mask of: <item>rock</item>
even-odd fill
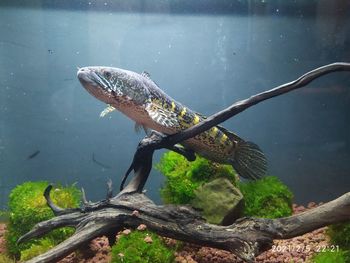
[[[310,208],[308,209],[316,207],[318,205],[314,202],[309,202],[307,206],[307,208]]]
[[[137,217],[141,216],[140,215],[139,211],[135,210],[132,212],[132,216]]]
[[[137,228],[138,229],[136,230],[143,231],[148,227],[144,224],[140,224]]]
[[[145,242],[148,243],[153,243],[153,241],[151,237],[150,236],[146,236],[144,239]]]
[[[243,205],[243,197],[239,189],[234,186],[228,179],[224,178],[217,178],[210,182],[202,185],[195,192],[195,197],[191,204],[195,208],[202,210],[202,216],[210,223],[215,224],[219,224],[228,225],[233,223],[237,218],[241,216]]]
[[[131,233],[131,230],[130,229],[126,229],[122,231],[122,234],[127,235]]]

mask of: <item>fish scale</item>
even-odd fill
[[[204,119],[198,115],[193,111],[184,106],[168,97],[163,96],[166,94],[157,94],[156,98],[151,100],[153,104],[157,104],[165,109],[170,111],[176,115],[179,126],[177,127],[173,127],[174,133],[188,128],[198,123]],[[223,158],[221,152],[223,151],[229,153],[233,145],[232,143],[225,134],[215,127],[194,137],[197,140],[190,140],[190,144],[193,145],[195,144],[197,147],[206,148],[209,146],[212,152],[217,148],[216,155],[218,151]],[[217,156],[213,157],[210,159],[217,159]],[[207,155],[205,152],[201,155]],[[175,104],[175,107],[171,106]]]

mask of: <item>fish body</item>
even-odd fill
[[[85,67],[80,69],[77,74],[80,81],[83,86],[90,94],[126,115],[140,126],[149,129],[155,130],[164,134],[173,134],[190,127],[204,120],[206,117],[194,111],[178,102],[161,90],[155,82],[150,77],[148,73],[144,72],[140,74],[130,71],[116,68],[106,67]],[[220,126],[214,126],[208,130],[194,137],[182,142],[183,147],[194,150],[198,154],[213,161],[225,164],[231,164],[240,175],[245,178],[256,179],[265,174],[266,170],[266,158],[258,146],[250,142],[246,142],[237,135]],[[108,113],[112,108],[108,108],[102,115]]]

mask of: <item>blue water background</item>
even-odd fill
[[[30,180],[43,180],[68,184],[76,182],[79,187],[84,187],[90,200],[98,200],[105,197],[106,181],[111,177],[117,189],[122,176],[129,166],[136,146],[143,135],[134,133],[134,123],[120,113],[113,113],[105,118],[98,118],[105,105],[86,92],[76,78],[77,67],[93,65],[115,66],[139,72],[146,70],[166,93],[194,110],[209,115],[226,107],[236,101],[292,80],[309,70],[336,61],[350,61],[350,17],[348,11],[344,11],[345,1],[320,1],[306,8],[298,2],[289,10],[282,4],[252,4],[241,12],[222,8],[217,12],[211,7],[202,6],[188,10],[180,5],[175,8],[167,1],[159,1],[159,5],[141,6],[151,1],[136,1],[120,10],[108,1],[77,1],[75,6],[50,5],[37,0],[35,5],[29,6],[2,1],[0,5],[0,208],[6,207],[9,191],[18,184]],[[277,176],[293,190],[296,203],[327,201],[350,190],[350,73],[341,72],[322,77],[301,90],[266,101],[225,122],[224,126],[234,131],[245,139],[257,143],[264,151],[269,161],[269,174]],[[165,178],[154,169],[146,186],[148,195],[159,203],[159,189]],[[112,167],[107,170],[93,162],[92,153],[98,161]],[[41,152],[31,160],[27,158],[36,151]],[[164,151],[155,155],[156,162]]]

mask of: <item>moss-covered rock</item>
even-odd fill
[[[239,183],[239,187],[244,197],[245,203],[244,213],[246,216],[250,216],[268,218],[277,218],[292,215],[292,201],[293,195],[286,185],[283,184],[277,177],[271,176],[267,176],[261,179],[244,183]]]
[[[21,251],[27,250],[34,246],[37,251],[41,241],[41,246],[44,247],[42,241],[39,239],[34,239],[28,242],[18,245],[16,243],[19,237],[31,230],[35,224],[53,217],[54,215],[50,208],[47,206],[46,201],[43,195],[45,189],[48,185],[48,182],[41,181],[39,182],[26,182],[18,186],[11,191],[9,198],[9,217],[8,230],[5,236],[8,253],[12,256],[19,258]],[[69,208],[78,207],[80,200],[80,191],[74,186],[65,187],[57,186],[51,193],[51,197],[54,203],[63,208]],[[57,244],[65,239],[73,233],[75,229],[69,228],[62,228],[53,231],[45,236],[45,238],[51,239],[54,244]],[[31,254],[28,250],[27,255]]]
[[[162,239],[157,235],[149,231],[140,231],[136,230],[126,235],[121,235],[117,241],[117,242],[112,248],[112,257],[111,262],[114,263],[169,263],[174,262],[174,250],[166,246]]]
[[[204,184],[195,190],[195,196],[191,203],[192,206],[202,211],[202,215],[209,223],[216,224],[228,224],[233,223],[238,216],[241,211],[237,211],[237,205],[242,202],[243,197],[239,189],[234,186],[228,179],[224,178],[218,178]],[[243,208],[241,204],[238,207]]]
[[[165,184],[161,191],[161,197],[165,203],[180,204],[191,204],[197,207],[203,207],[203,205],[195,205],[197,201],[193,201],[196,196],[196,190],[203,185],[217,178],[227,178],[233,185],[238,187],[243,195],[245,204],[244,215],[257,217],[274,218],[291,215],[292,211],[292,202],[293,194],[277,177],[267,176],[259,180],[246,182],[238,182],[238,176],[230,165],[224,165],[213,162],[198,156],[194,162],[189,162],[182,156],[174,152],[168,152],[163,155],[160,161],[155,167],[164,174],[166,178]],[[218,222],[218,218],[211,220],[209,214],[209,208],[203,215],[212,222]],[[216,209],[212,217],[213,219],[220,209]],[[203,195],[199,198],[204,199]]]
[[[187,161],[184,157],[174,152],[170,151],[170,152],[165,153],[156,167],[166,178],[165,184],[161,191],[162,200],[166,203],[177,204],[188,204],[195,196],[194,191],[202,184],[210,181],[216,178],[226,178],[231,181],[234,185],[236,184],[237,176],[231,165],[224,165],[213,162],[199,156],[197,156],[196,160],[192,162]]]

